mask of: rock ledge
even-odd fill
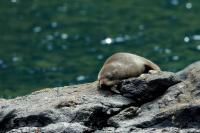
[[[90,83],[79,85],[47,89],[35,92],[29,95],[6,100],[4,99],[0,99],[0,133],[54,133],[76,133],[89,132],[102,133],[113,132],[120,133],[139,132],[143,133],[156,132],[200,132],[200,74],[200,62],[196,62],[181,71],[177,73],[163,72],[148,74],[144,74],[137,78],[134,78],[123,80],[117,89],[121,94],[117,94],[107,89],[97,89],[97,82]]]

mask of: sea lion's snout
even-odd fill
[[[118,83],[120,81],[116,80],[111,80],[107,78],[102,78],[98,80],[98,86],[99,88],[103,88],[106,87],[104,88],[110,87]]]
[[[98,80],[98,87],[101,88],[102,88],[102,87],[105,83],[105,78],[104,77],[100,77],[99,75]]]
[[[99,86],[100,87],[104,86],[107,81],[108,83],[108,80],[106,78],[102,77],[101,76],[98,80]]]

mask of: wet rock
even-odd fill
[[[97,89],[97,82],[73,86],[69,86],[57,88],[47,89],[35,92],[29,95],[6,100],[1,98],[0,102],[0,132],[3,133],[51,133],[55,132],[62,133],[80,133],[84,132],[107,133],[122,133],[136,132],[141,133],[168,132],[181,132],[185,133],[190,132],[200,132],[200,97],[199,99],[200,82],[199,78],[200,73],[199,62],[196,62],[178,73],[164,72],[145,74],[137,78],[134,78],[123,80],[118,87],[119,94],[114,93],[108,89]]]

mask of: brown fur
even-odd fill
[[[99,86],[101,87],[102,85],[105,86],[113,86],[117,84],[120,80],[125,79],[132,77],[137,77],[144,73],[146,73],[150,70],[153,70],[160,71],[160,70],[159,66],[158,66],[149,60],[137,55],[128,53],[117,53],[113,55],[106,60],[98,75]]]

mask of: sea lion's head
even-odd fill
[[[117,79],[117,71],[115,67],[113,65],[107,64],[106,66],[105,64],[99,73],[98,76],[99,87],[106,86],[112,86],[116,84],[118,80]]]

